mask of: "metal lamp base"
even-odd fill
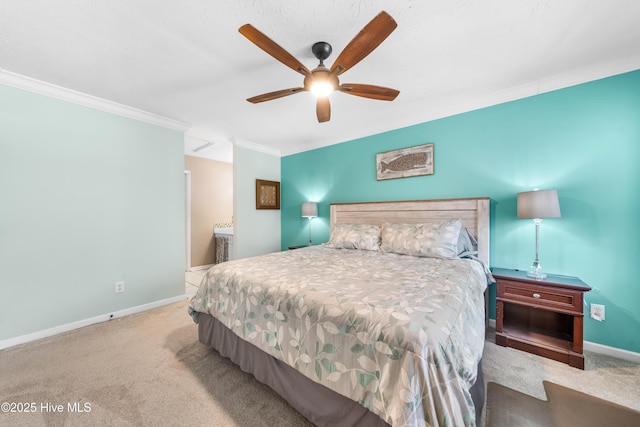
[[[527,273],[527,276],[535,279],[536,280],[543,280],[547,278],[547,274],[543,273],[539,273],[531,271]]]
[[[543,280],[548,276],[542,272],[542,267],[539,262],[538,254],[539,242],[539,229],[542,219],[537,218],[533,220],[535,224],[535,258],[529,271],[527,274],[528,277],[531,277],[537,280]]]
[[[530,269],[527,274],[527,276],[535,279],[536,280],[544,280],[547,276],[548,275],[542,272],[542,267],[538,261],[536,259],[532,265]]]

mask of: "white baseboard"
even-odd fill
[[[585,341],[583,345],[584,350],[590,351],[592,352],[610,356],[632,362],[640,364],[640,353],[630,351],[587,341]]]
[[[195,271],[208,269],[215,265],[216,264],[210,264],[206,265],[198,266],[191,267],[191,271]]]
[[[107,321],[145,311],[163,306],[188,299],[190,296],[185,294],[170,298],[128,308],[111,313],[105,314],[82,320],[24,335],[0,341],[0,350],[44,338],[73,330],[94,324]]]
[[[583,345],[583,349],[589,351],[600,354],[606,355],[635,363],[640,363],[640,353],[638,353],[626,350],[608,346],[588,341],[584,341]],[[495,330],[496,324],[496,319],[489,319],[489,327]]]

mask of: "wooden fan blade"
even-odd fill
[[[311,74],[310,70],[283,48],[250,24],[246,24],[241,26],[238,31],[253,43],[274,58],[295,71],[305,76]]]
[[[337,88],[338,90],[344,93],[367,98],[379,100],[392,101],[397,97],[400,92],[394,89],[378,86],[363,84],[354,84],[346,83]]]
[[[382,11],[360,31],[348,45],[343,50],[333,64],[330,71],[338,70],[338,76],[355,65],[363,59],[388,37],[397,26],[397,24],[393,18],[385,12]]]
[[[329,99],[328,97],[318,97],[317,100],[316,110],[318,122],[323,123],[321,122],[326,122],[330,120],[331,109]]]
[[[293,88],[276,91],[252,97],[246,100],[254,104],[279,98],[294,94],[306,90],[300,86],[299,88]]]

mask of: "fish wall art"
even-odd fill
[[[382,180],[434,174],[434,146],[432,143],[401,149],[376,154],[377,180]]]

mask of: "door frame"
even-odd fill
[[[184,170],[185,180],[185,250],[185,272],[191,272],[191,171],[187,170]]]

